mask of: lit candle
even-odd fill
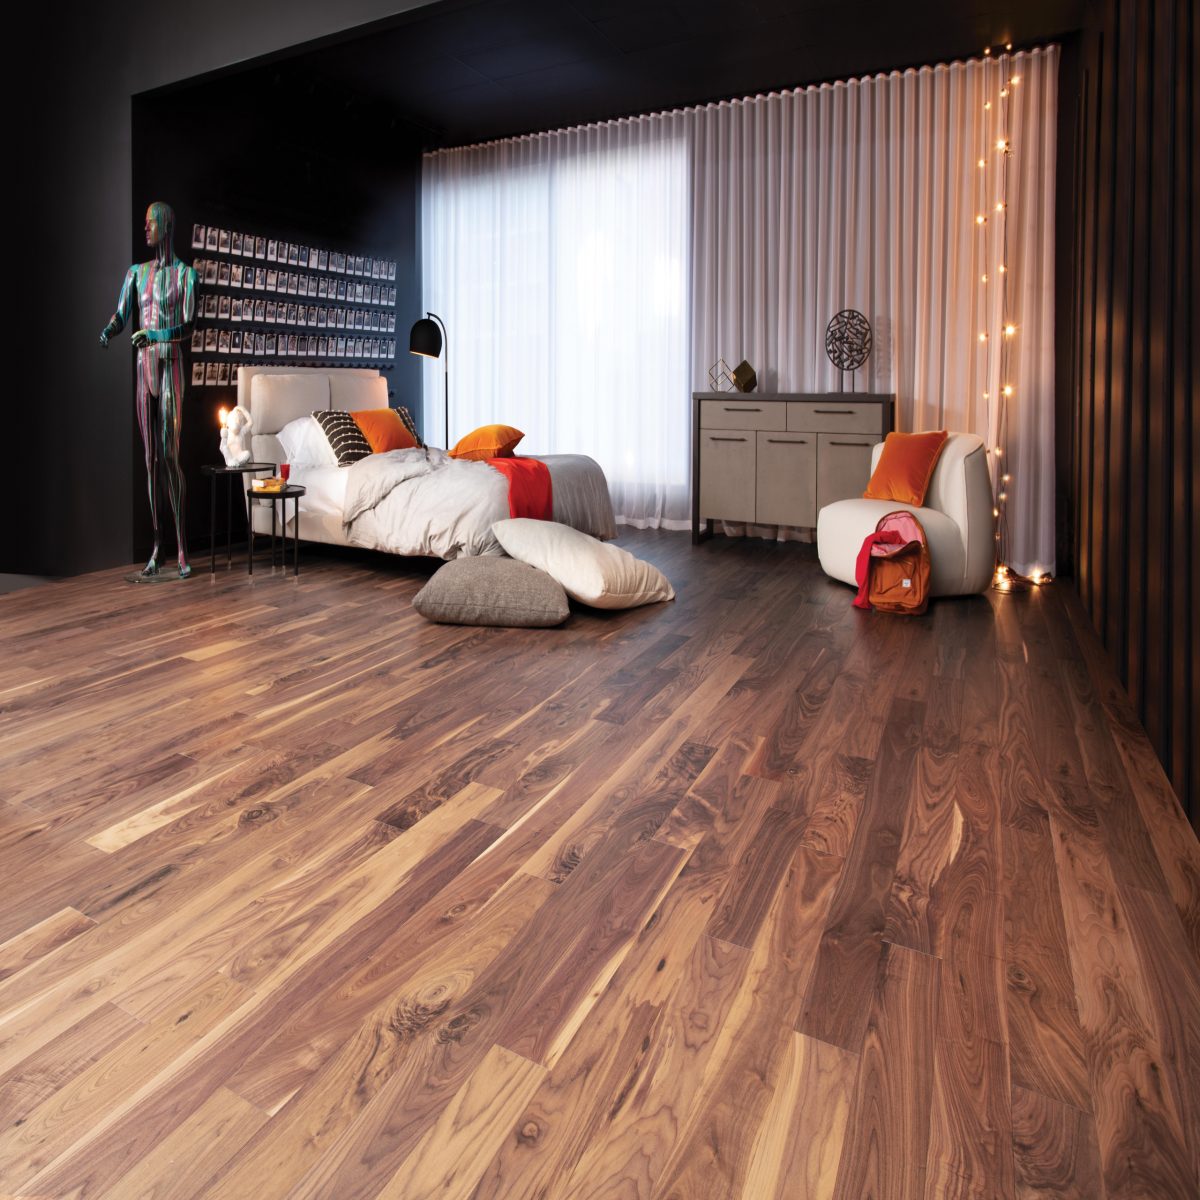
[[[226,407],[221,407],[218,413],[219,423],[222,428],[224,428],[227,422],[228,416]]]

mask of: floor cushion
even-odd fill
[[[569,604],[563,588],[548,574],[522,562],[494,555],[459,558],[445,563],[413,599],[413,606],[420,615],[433,622],[466,625],[523,627],[547,627],[561,624],[569,615]]]
[[[545,571],[561,584],[571,598],[596,608],[621,609],[674,599],[674,588],[657,568],[614,545],[604,543],[564,524],[523,518],[514,518],[493,523],[492,532],[509,556]]]

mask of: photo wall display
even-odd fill
[[[366,365],[389,369],[396,356],[396,261],[310,246],[214,226],[193,225],[191,249],[202,253],[192,261],[200,286],[191,343],[193,387],[227,386],[236,381],[238,366],[284,362],[311,365]]]

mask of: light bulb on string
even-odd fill
[[[1014,389],[1012,385],[1005,385],[1003,389],[1003,395],[1006,397],[1011,397],[1014,393]]]
[[[1012,324],[1005,324],[1003,331],[1005,336],[1010,337],[1014,336],[1016,331],[1016,326]]]

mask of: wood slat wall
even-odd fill
[[[1197,412],[1197,204],[1197,15],[1194,0],[1103,0],[1094,6],[1083,42],[1076,114],[1074,278],[1073,282],[1070,497],[1075,584],[1194,826],[1200,824],[1197,699],[1200,650],[1195,609],[1200,600],[1196,467],[1200,445],[1200,416]]]

